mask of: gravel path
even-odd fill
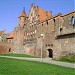
[[[69,63],[65,62],[55,61],[50,58],[43,58],[42,62],[52,64],[58,65],[71,68],[75,68],[75,64],[73,63]],[[30,58],[22,57],[18,57],[6,56],[0,56],[0,57],[9,58],[17,59],[22,60],[28,60],[33,61],[37,61],[41,62],[41,59],[39,58]]]

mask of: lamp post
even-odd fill
[[[43,34],[41,34],[41,63],[42,61],[42,46]]]

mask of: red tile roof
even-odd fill
[[[51,17],[52,17],[52,13],[44,10],[38,7],[36,7],[37,9],[36,10],[38,11],[39,19],[41,22],[46,20]]]
[[[21,17],[27,17],[26,12],[23,10],[20,16]]]
[[[10,39],[14,37],[14,32],[11,32],[7,38],[8,39]]]

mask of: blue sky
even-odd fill
[[[65,14],[74,10],[75,10],[75,5],[74,7],[75,1],[75,0],[0,0],[0,31],[5,29],[5,31],[6,29],[8,33],[9,33],[14,30],[14,27],[18,25],[18,17],[21,13],[23,9],[24,6],[25,8],[25,10],[28,15],[32,2],[33,4],[34,2],[34,4],[39,6],[39,7],[44,9],[48,11],[52,11],[52,14],[55,15],[59,13]]]

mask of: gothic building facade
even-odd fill
[[[41,48],[43,53],[42,55],[46,57],[57,58],[58,58],[63,55],[71,53],[74,53],[75,51],[75,11],[73,11],[67,14],[63,15],[60,12],[58,15],[54,16],[52,16],[52,12],[46,11],[33,4],[32,3],[31,8],[28,16],[25,11],[24,9],[21,14],[18,18],[18,25],[19,26],[15,27],[14,32],[14,49],[13,53],[20,53],[27,54],[35,56],[40,56],[41,54]]]

